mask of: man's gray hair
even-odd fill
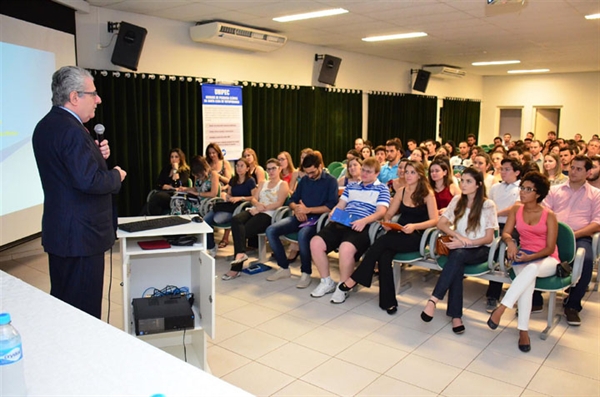
[[[89,71],[76,66],[65,66],[56,71],[53,75],[51,87],[52,91],[52,102],[53,106],[64,106],[69,100],[69,96],[71,92],[76,91],[80,92],[85,90],[85,78],[90,77],[93,81],[93,78]]]

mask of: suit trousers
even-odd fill
[[[101,319],[103,286],[104,276],[104,253],[86,257],[62,257],[55,255],[49,253],[49,270],[51,285],[51,295],[97,318]]]

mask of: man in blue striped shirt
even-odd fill
[[[317,298],[336,291],[331,299],[331,303],[341,303],[345,301],[348,291],[341,291],[330,277],[328,253],[339,247],[339,264],[341,280],[345,280],[353,272],[355,263],[369,247],[369,224],[382,219],[390,204],[390,195],[386,184],[382,183],[377,179],[380,169],[380,165],[376,158],[372,157],[364,161],[361,172],[361,183],[353,184],[347,186],[338,203],[330,214],[337,210],[343,210],[354,220],[348,226],[332,221],[311,240],[310,245],[312,258],[321,276],[321,282],[310,296]]]

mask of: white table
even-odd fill
[[[29,396],[139,396],[148,397],[158,392],[167,396],[249,396],[250,394],[164,352],[53,297],[0,270],[0,312],[10,312],[12,323],[22,336],[25,374]]]
[[[209,370],[206,358],[206,342],[205,333],[214,339],[215,335],[215,292],[214,287],[215,267],[214,260],[206,251],[207,244],[206,235],[212,232],[212,228],[205,223],[190,222],[182,225],[131,233],[119,229],[116,234],[120,241],[123,277],[123,311],[125,332],[135,335],[135,330],[132,309],[132,299],[141,298],[147,289],[154,287],[160,290],[169,285],[188,288],[194,295],[194,303],[192,307],[195,317],[194,330],[186,332],[186,343],[190,348],[187,356],[193,355],[190,361],[196,364],[202,369]],[[173,246],[167,249],[144,250],[139,247],[138,242],[158,239],[173,235],[196,235],[199,241],[192,246]],[[171,352],[170,347],[183,349],[183,332],[179,331],[144,336],[140,338],[157,347],[164,348]],[[119,224],[157,217],[127,217],[118,219]]]

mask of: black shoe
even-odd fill
[[[432,321],[433,317],[434,316],[427,315],[424,311],[421,313],[421,317],[422,321],[427,322],[428,322]],[[428,302],[432,302],[434,305],[434,310],[436,306],[436,302],[432,301],[434,300],[429,299]]]
[[[498,323],[493,322],[492,317],[494,313],[497,309],[495,309],[490,316],[490,317],[487,322],[488,327],[493,330],[497,329],[499,325],[500,324],[496,324]]]
[[[465,332],[465,328],[464,324],[461,324],[461,325],[453,327],[452,326],[452,331],[456,334],[461,334]]]
[[[520,351],[525,352],[525,353],[530,351],[531,349],[531,345],[530,343],[526,344],[522,344],[518,343],[518,347]]]
[[[567,319],[567,323],[570,325],[575,326],[580,326],[581,324],[581,320],[580,318],[577,310],[572,308],[564,308],[564,313]]]
[[[392,315],[394,315],[397,311],[397,306],[393,306],[387,309],[385,309],[387,313],[387,314]]]

